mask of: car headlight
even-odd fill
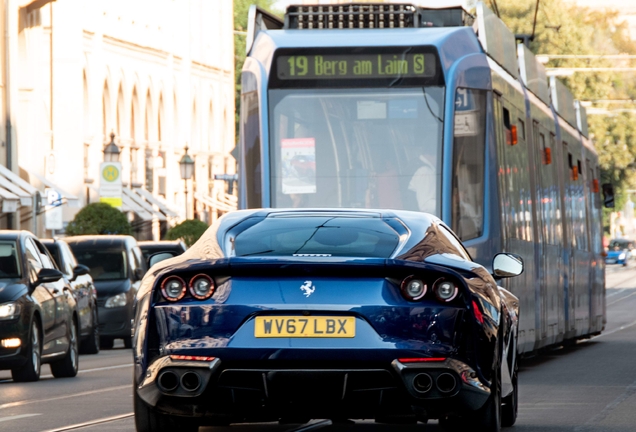
[[[20,304],[13,302],[0,305],[0,319],[11,319],[16,317],[20,315],[21,308]]]
[[[621,253],[618,258],[620,260],[622,260],[626,258],[626,254],[625,253]]]
[[[122,307],[126,305],[127,303],[127,297],[126,293],[122,293],[115,296],[108,298],[105,304],[105,308],[109,308]]]

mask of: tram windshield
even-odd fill
[[[274,89],[270,90],[271,193],[273,207],[321,208],[328,207],[373,208],[388,208],[419,211],[440,215],[442,130],[444,86],[427,86],[423,87],[300,89]]]

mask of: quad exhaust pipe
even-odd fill
[[[446,394],[452,392],[456,389],[457,385],[457,381],[454,375],[447,373],[442,373],[437,377],[436,382],[436,386],[439,391]]]
[[[192,371],[186,371],[182,376],[180,381],[182,388],[189,392],[193,392],[199,389],[201,385],[201,380],[200,376],[196,373]]]
[[[161,373],[158,378],[158,384],[161,390],[165,392],[169,392],[173,391],[178,387],[179,383],[179,378],[175,372],[169,370]]]
[[[201,386],[202,380],[199,374],[190,370],[185,371],[180,378],[177,373],[171,370],[167,370],[160,373],[157,382],[160,389],[164,392],[169,393],[175,391],[179,386],[187,392],[196,392]]]
[[[432,377],[426,373],[420,373],[415,376],[412,381],[413,388],[419,393],[425,394],[432,389],[433,383]]]
[[[457,380],[453,374],[445,372],[440,374],[434,379],[427,373],[420,373],[414,376],[412,380],[412,386],[415,391],[421,394],[426,394],[432,389],[434,384],[437,389],[440,393],[447,394],[451,393],[457,389]]]

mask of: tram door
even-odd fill
[[[547,337],[548,308],[545,300],[547,296],[545,271],[546,267],[546,257],[544,253],[544,245],[548,239],[549,221],[546,216],[549,211],[548,203],[549,195],[549,178],[545,178],[546,171],[543,167],[546,161],[545,156],[546,143],[545,138],[545,134],[540,129],[538,122],[533,121],[533,135],[535,155],[535,175],[537,180],[536,185],[536,201],[538,217],[536,218],[537,236],[535,240],[538,258],[537,263],[539,270],[539,296],[538,301],[540,309],[540,334],[539,339],[544,342]]]

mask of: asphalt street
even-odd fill
[[[636,430],[636,314],[636,263],[627,268],[615,266],[608,268],[606,280],[608,322],[605,331],[599,336],[567,348],[556,349],[521,362],[520,373],[519,417],[516,426],[504,430],[524,432],[631,432]],[[83,431],[87,432],[108,431],[131,432],[135,431],[132,410],[132,352],[116,344],[115,349],[80,358],[80,373],[76,378],[56,379],[50,375],[49,367],[45,365],[42,370],[43,377],[38,383],[13,384],[9,371],[0,371],[0,431],[39,432]],[[382,425],[369,421],[332,425],[326,420],[316,420],[306,425],[281,425],[277,424],[237,425],[227,428],[201,428],[199,432],[254,431],[307,431],[311,430],[332,431],[339,430],[367,432],[412,431],[417,430],[440,431],[435,422],[413,426]]]

